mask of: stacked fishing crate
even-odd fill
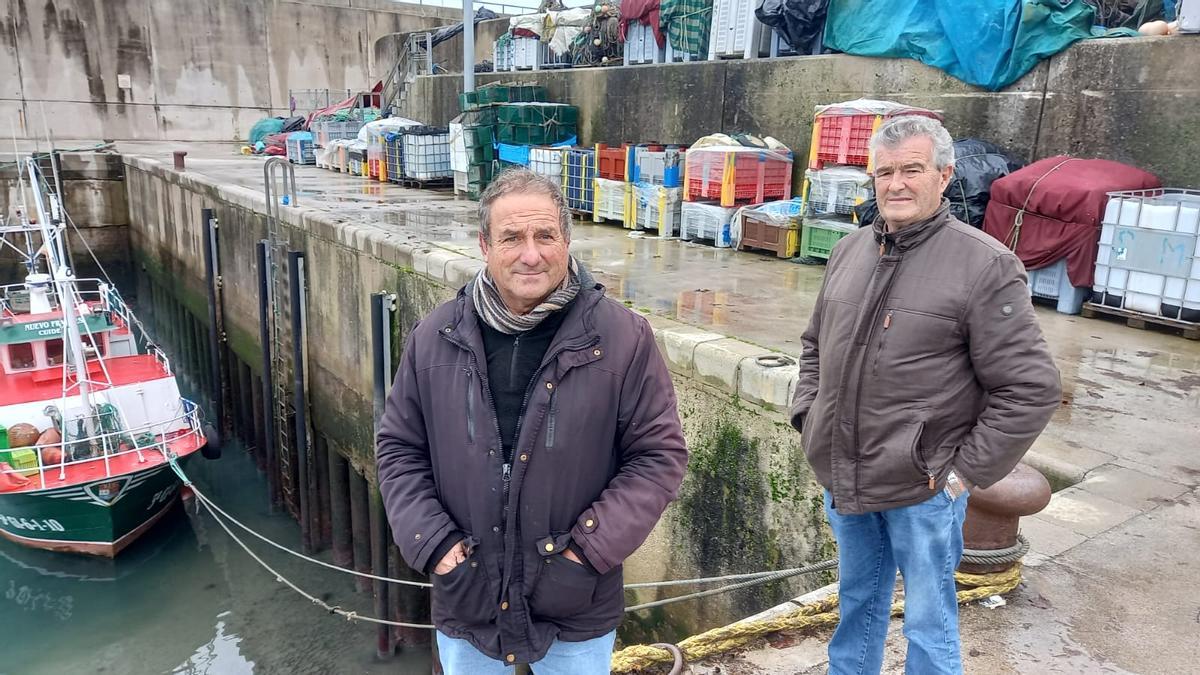
[[[498,171],[509,165],[531,166],[535,153],[539,161],[535,170],[555,178],[560,187],[565,183],[566,159],[559,150],[547,147],[574,142],[578,122],[578,108],[571,106],[547,102],[545,87],[533,85],[493,85],[460,95],[460,104],[465,112],[455,122],[461,125],[462,151],[455,163],[455,178],[456,188],[470,198],[477,199]]]
[[[313,141],[313,134],[305,131],[298,131],[289,133],[285,144],[287,156],[290,163],[297,164],[315,164],[316,162]]]
[[[630,154],[633,146],[626,144],[615,148],[604,144],[596,144],[594,152],[595,168],[594,203],[593,220],[598,223],[614,220],[625,224],[629,219],[631,193],[628,170]]]
[[[793,156],[785,147],[769,148],[734,146],[709,146],[689,149],[684,160],[683,199],[680,238],[691,240],[709,240],[717,247],[731,247],[734,242],[734,217],[739,208],[771,201],[791,199]]]
[[[566,180],[566,170],[567,166],[566,159],[569,148],[565,147],[532,147],[529,151],[529,167],[531,171],[547,178],[556,184],[565,196]]]
[[[686,152],[686,147],[671,145],[667,146],[636,146],[631,150],[630,180],[631,184],[630,217],[626,224],[626,228],[640,230],[656,230],[660,237],[677,237],[680,233],[682,194],[682,162]]]
[[[885,101],[857,100],[816,108],[808,164],[802,191],[805,207],[800,256],[827,260],[837,242],[858,228],[854,212],[854,206],[873,197],[869,147],[869,140],[886,118],[903,115],[922,115],[940,119],[938,113]]]
[[[741,208],[735,216],[733,238],[737,242],[738,250],[756,249],[775,253],[779,258],[792,258],[798,254],[800,247],[800,238],[803,210],[803,201],[797,197],[792,199],[768,202],[760,205]]]
[[[566,176],[565,195],[568,208],[578,215],[592,217],[595,209],[594,203],[596,171],[596,152],[594,148],[573,147],[566,149]]]

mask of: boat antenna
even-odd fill
[[[34,254],[31,233],[29,229],[28,209],[24,179],[24,171],[16,138],[16,125],[10,118],[10,129],[13,146],[13,156],[18,175],[18,188],[20,203],[18,215],[18,223],[24,230],[26,266],[28,273],[34,273],[36,269],[36,262]]]

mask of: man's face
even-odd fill
[[[937,170],[933,156],[933,140],[926,136],[918,136],[907,139],[894,148],[882,147],[877,148],[874,159],[874,177],[878,208],[890,231],[895,231],[929,217],[939,208],[944,190],[953,175],[953,165]]]
[[[492,203],[490,214],[490,242],[480,235],[480,245],[488,271],[495,283],[506,306],[515,313],[524,314],[529,312],[547,297],[561,284],[567,273],[569,257],[568,250],[569,242],[563,235],[559,211],[551,197],[538,193],[513,193],[501,197]]]

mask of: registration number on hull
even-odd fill
[[[0,514],[0,524],[6,525],[13,528],[29,531],[48,532],[64,532],[65,528],[55,519],[33,519],[21,518]]]

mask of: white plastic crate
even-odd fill
[[[287,159],[291,162],[297,164],[315,164],[315,158],[314,145],[311,132],[294,132],[286,139],[285,146]]]
[[[564,168],[565,148],[541,147],[530,148],[530,170],[537,174],[545,176],[555,182],[561,190],[563,188]]]
[[[652,26],[637,21],[628,24],[624,49],[624,63],[627,65],[663,63],[666,59],[665,54],[665,48],[659,48]]]
[[[623,222],[626,220],[626,209],[629,199],[629,184],[622,181],[616,181],[596,177],[594,195],[594,216],[597,223],[606,220],[615,220]]]
[[[469,169],[469,159],[466,147],[462,123],[452,123],[448,124],[451,159],[451,170],[455,172],[467,172]]]
[[[415,134],[409,133],[402,136],[402,146],[403,176],[415,180],[430,180],[442,178],[448,178],[452,175],[449,137],[449,133],[423,134]]]
[[[538,59],[536,65],[537,69],[564,68],[573,66],[570,52],[565,52],[557,54],[552,51],[548,43],[537,41],[538,47]]]
[[[536,38],[520,37],[513,37],[511,41],[512,55],[510,70],[518,70],[535,69],[538,65],[540,41]]]
[[[469,176],[467,172],[457,170],[453,172],[454,186],[455,193],[466,192],[468,188]]]
[[[728,57],[754,58],[768,55],[771,47],[771,30],[759,22],[755,16],[756,0],[714,0],[709,42],[709,59]]]
[[[631,206],[632,213],[630,229],[644,230],[649,229],[658,231],[660,237],[677,237],[680,230],[682,188],[668,188],[651,184],[639,183],[632,186]]]
[[[865,171],[855,167],[835,167],[817,171],[809,169],[804,172],[808,190],[806,196],[806,214],[811,215],[852,215],[854,206],[872,197],[873,180]]]
[[[497,39],[493,45],[493,68],[494,72],[507,72],[513,70],[513,45],[511,39]]]
[[[680,187],[682,178],[684,153],[675,147],[670,147],[663,151],[640,151],[635,153],[635,171],[633,177],[634,182],[648,183],[668,187]]]
[[[1093,289],[1093,303],[1186,321],[1200,322],[1200,191],[1164,188],[1158,189],[1111,193],[1102,222]]]
[[[732,219],[738,208],[726,208],[718,205],[699,202],[683,202],[681,210],[681,219],[680,238],[685,240],[698,239],[712,240],[715,247],[727,248],[732,245]]]
[[[1031,296],[1036,297],[1057,300],[1057,311],[1066,314],[1079,314],[1083,303],[1091,295],[1091,289],[1084,287],[1075,287],[1071,285],[1067,272],[1067,262],[1065,258],[1048,267],[1035,270],[1028,270],[1029,285]]]

